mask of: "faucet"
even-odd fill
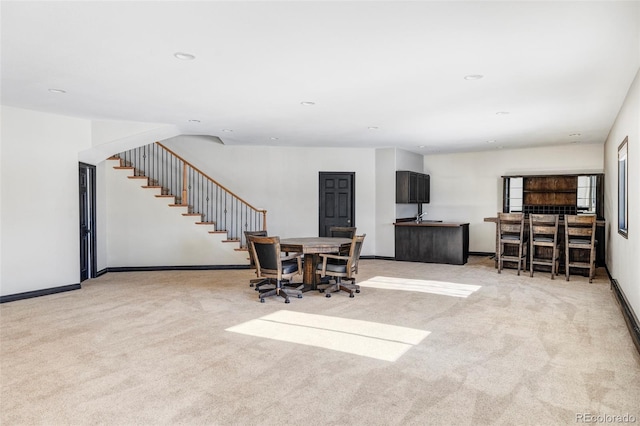
[[[416,218],[416,223],[420,223],[423,217],[427,215],[427,212],[423,212],[423,213],[417,215]]]

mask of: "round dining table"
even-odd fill
[[[320,280],[318,274],[316,274],[316,266],[320,261],[320,253],[336,253],[340,252],[342,247],[348,246],[352,243],[352,239],[336,237],[295,237],[293,238],[284,238],[280,240],[280,245],[281,251],[290,253],[297,252],[304,254],[303,281],[306,289],[307,285],[311,290],[315,290]]]

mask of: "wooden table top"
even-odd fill
[[[327,237],[295,237],[293,238],[285,238],[280,240],[281,250],[290,252],[315,253],[329,253],[338,251],[340,247],[351,243],[352,239],[347,238]]]

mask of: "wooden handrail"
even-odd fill
[[[155,143],[160,146],[167,151],[173,155],[187,165],[211,181],[237,199],[245,204],[249,207],[258,212],[263,213],[265,216],[263,220],[263,229],[266,229],[266,210],[257,208],[252,205],[243,199],[223,185],[218,182],[187,161],[179,155],[159,142]],[[186,199],[185,190],[183,190],[183,200]]]

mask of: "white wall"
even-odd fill
[[[177,126],[153,123],[125,122],[121,121],[93,121],[91,124],[92,136],[91,147],[78,152],[78,160],[95,166],[112,155],[121,152],[151,143],[160,140],[176,136],[182,133]]]
[[[640,263],[637,258],[640,251],[640,203],[638,195],[640,194],[640,71],[639,71],[622,106],[605,144],[605,212],[607,219],[606,243],[607,247],[606,260],[607,266],[612,277],[617,280],[637,316],[640,316]],[[617,181],[617,149],[626,136],[628,139],[628,197],[628,208],[629,216],[628,239],[621,236],[617,230],[618,204]]]
[[[560,173],[603,172],[603,146],[595,144],[590,145],[567,145],[563,146],[453,154],[429,155],[424,157],[425,173],[430,174],[430,203],[424,205],[424,210],[428,212],[428,219],[470,223],[470,252],[495,252],[495,224],[482,221],[486,217],[495,217],[498,211],[502,211],[502,181],[501,176],[511,174]]]
[[[396,218],[396,211],[395,196],[396,186],[395,182],[396,160],[396,148],[384,148],[375,150],[376,190],[376,207],[375,211],[376,223],[375,255],[387,257],[395,257],[395,230],[393,224]]]
[[[4,295],[73,284],[79,281],[79,258],[77,172],[78,153],[90,150],[94,140],[90,121],[6,107],[2,107],[2,124],[0,207],[0,228],[2,232],[0,267],[0,292]],[[283,236],[318,235],[318,171],[356,171],[356,224],[360,233],[367,233],[363,255],[393,256],[393,221],[395,217],[395,169],[406,156],[393,149],[254,147],[230,147],[198,138],[171,139],[167,145],[247,200],[268,211],[269,233]],[[423,171],[431,175],[431,203],[424,206],[429,213],[429,218],[470,222],[470,251],[493,252],[494,224],[482,222],[484,217],[493,216],[501,207],[501,176],[506,174],[548,172],[601,172],[604,168],[603,147],[599,145],[568,145],[556,147],[428,156],[424,158]],[[616,205],[611,198],[615,191],[611,164],[621,133],[630,134],[630,161],[637,166],[637,146],[638,80],[622,111],[607,146],[607,216],[615,218],[611,211]],[[113,232],[109,210],[119,203],[109,205],[104,162],[97,166],[98,271],[109,266],[125,266],[108,247],[108,242],[126,243],[125,237],[120,238]],[[630,204],[632,214],[629,241],[618,241],[610,231],[608,244],[609,263],[638,308],[638,288],[638,266],[624,257],[637,252],[637,240],[633,231],[633,214],[638,211],[637,198],[631,197]],[[637,183],[637,167],[631,167],[632,177]],[[156,259],[149,264],[167,264]]]
[[[109,266],[107,254],[107,240],[108,242],[107,225],[108,220],[106,198],[107,198],[106,167],[107,161],[103,161],[96,166],[96,222],[95,226],[96,246],[96,267],[97,271],[103,271]]]
[[[190,137],[176,137],[162,143],[190,162],[209,176],[257,208],[266,209],[269,235],[278,235],[282,238],[300,236],[317,236],[319,231],[318,213],[319,209],[319,171],[334,172],[355,172],[355,220],[358,233],[367,233],[362,255],[374,255],[376,236],[376,222],[375,151],[371,149],[347,148],[307,148],[251,146],[227,146]]]
[[[0,216],[2,253],[0,260],[0,295],[8,295],[75,284],[79,283],[79,230],[78,153],[91,145],[91,123],[85,120],[1,106],[2,123],[1,138],[1,212]]]

